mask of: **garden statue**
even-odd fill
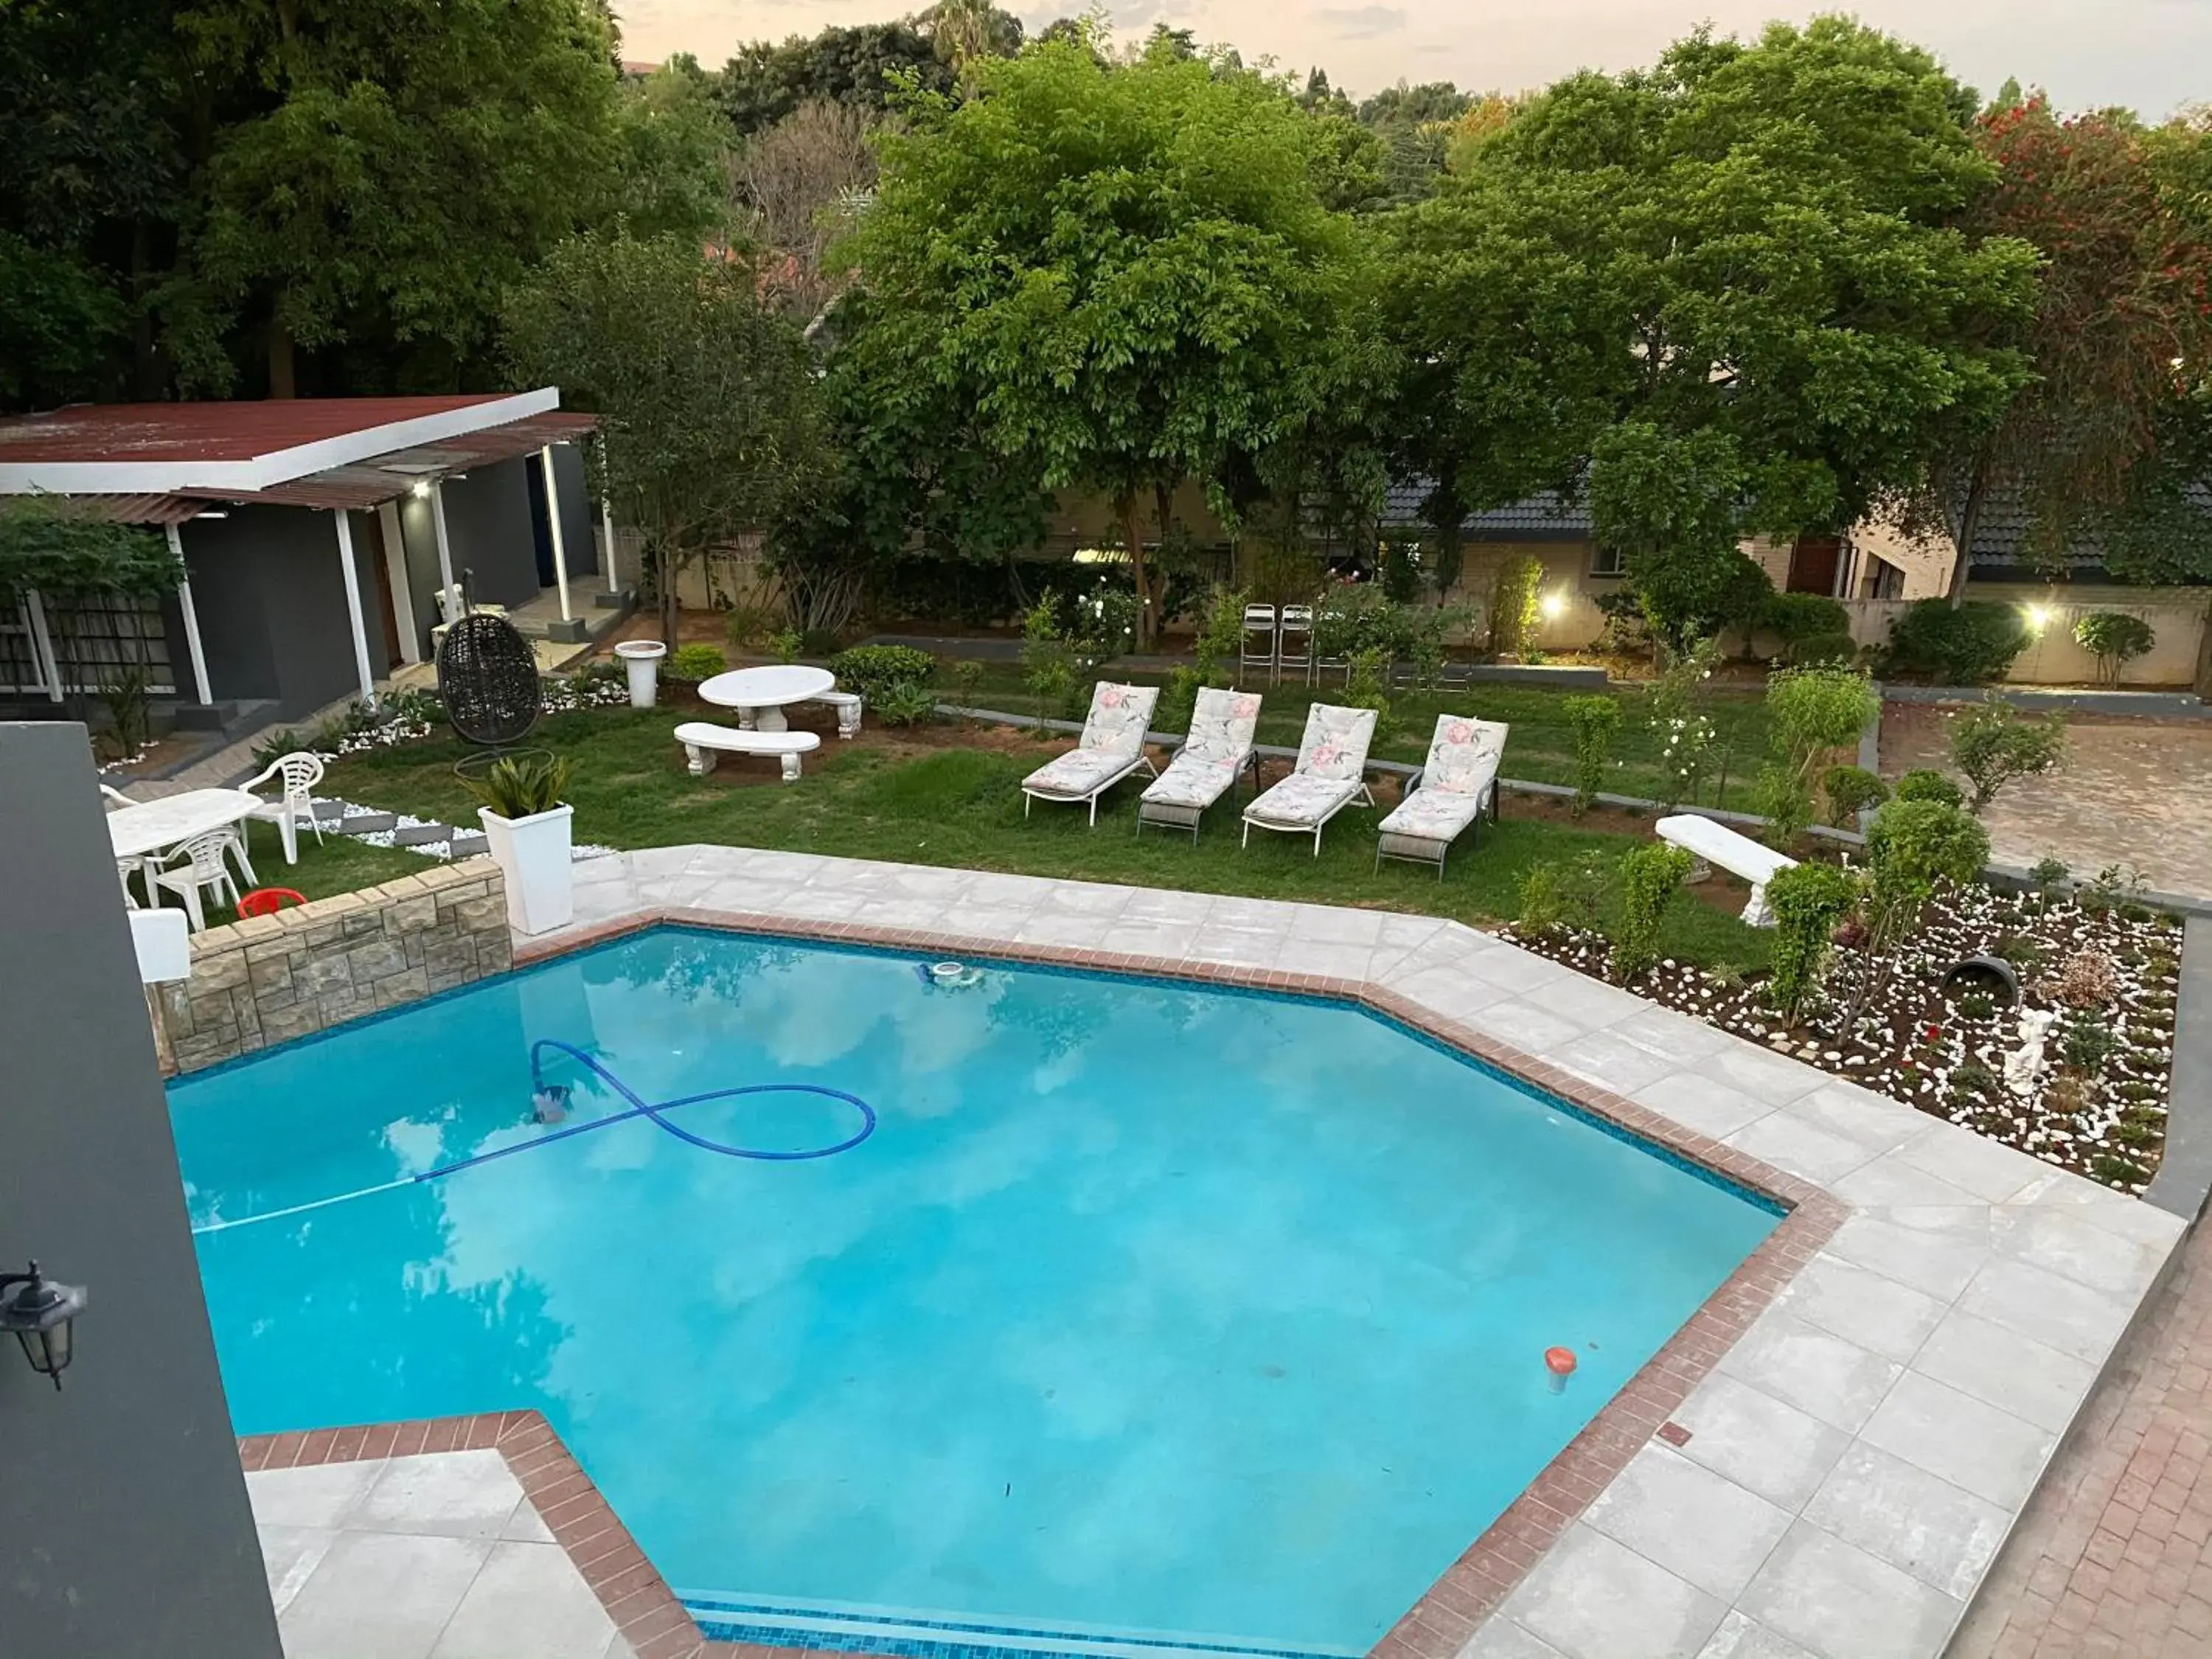
[[[2050,1030],[2057,1018],[2055,1012],[2024,1009],[2021,1012],[2018,1030],[2023,1046],[2005,1056],[2003,1073],[2005,1086],[2013,1094],[2025,1100],[2032,1096],[2045,1065],[2045,1048]]]

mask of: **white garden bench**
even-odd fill
[[[811,700],[828,706],[836,711],[839,738],[847,740],[856,737],[860,731],[863,701],[861,694],[831,690]]]
[[[685,747],[690,775],[702,776],[713,770],[719,752],[778,757],[784,782],[797,781],[801,775],[800,756],[818,749],[821,738],[814,732],[798,731],[776,732],[741,730],[696,720],[677,726],[673,736]]]
[[[1753,927],[1772,927],[1774,920],[1766,902],[1765,886],[1772,876],[1798,861],[1708,818],[1688,813],[1658,818],[1654,830],[1660,839],[1752,883],[1752,891],[1741,919]]]

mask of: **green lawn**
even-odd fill
[[[1534,686],[1480,684],[1439,694],[1401,690],[1392,696],[1393,732],[1374,746],[1376,757],[1418,763],[1423,758],[1438,714],[1470,714],[1511,726],[1504,769],[1506,776],[1568,785],[1574,781],[1571,733],[1560,704],[1570,693]],[[1708,707],[1717,734],[1712,775],[1701,785],[1698,804],[1753,811],[1753,786],[1768,741],[1769,722],[1760,690],[1729,690],[1712,692]],[[1659,741],[1650,725],[1642,691],[1618,689],[1608,692],[1624,705],[1607,791],[1649,799],[1657,797]],[[1259,738],[1262,743],[1295,747],[1300,740],[1309,703],[1329,700],[1342,684],[1316,690],[1300,684],[1270,687],[1255,676],[1249,687],[1265,696]],[[978,696],[982,705],[1004,712],[1033,714],[1041,712],[1016,665],[988,664]],[[1162,675],[1130,672],[1131,683],[1160,684]],[[940,676],[940,694],[950,697],[952,687]],[[1725,758],[1725,799],[1719,787]]]
[[[1220,804],[1194,847],[1188,836],[1134,830],[1135,784],[1115,791],[1093,831],[1077,809],[1041,807],[1025,821],[1018,781],[1066,741],[1009,740],[1003,729],[976,737],[976,746],[926,748],[911,742],[825,743],[798,784],[732,782],[732,777],[772,778],[768,762],[725,760],[723,771],[705,780],[690,777],[670,732],[680,712],[613,708],[550,716],[531,739],[573,760],[576,838],[619,848],[710,842],[1431,913],[1481,923],[1509,919],[1517,912],[1517,881],[1532,864],[1591,849],[1616,854],[1630,846],[1634,821],[1603,814],[1610,832],[1511,816],[1455,854],[1443,882],[1427,869],[1396,863],[1373,869],[1375,812],[1350,808],[1330,827],[1317,860],[1307,841],[1262,834],[1240,849],[1237,808]],[[450,770],[463,747],[448,738],[350,757],[333,766],[325,787],[345,799],[379,807],[467,823],[475,805]],[[1731,916],[1685,897],[1669,916],[1668,949],[1696,960],[1763,966],[1766,939]]]

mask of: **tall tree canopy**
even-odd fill
[[[2025,242],[1970,234],[1948,223],[1992,174],[1968,134],[1972,100],[1925,52],[1842,18],[1821,18],[1802,29],[1776,24],[1752,45],[1693,34],[1648,71],[1571,76],[1530,101],[1466,155],[1463,168],[1400,222],[1389,306],[1405,370],[1395,439],[1401,467],[1437,479],[1439,522],[1549,486],[1589,496],[1602,537],[1638,562],[1700,558],[1723,580],[1740,533],[1848,525],[1877,496],[1914,478],[1943,434],[1992,424],[2027,371],[2004,333],[2031,304],[2035,253]]]
[[[1146,553],[1147,509],[1157,544],[1170,541],[1171,495],[1186,478],[1204,483],[1218,507],[1234,517],[1233,481],[1295,453],[1302,430],[1357,386],[1364,263],[1349,218],[1325,205],[1315,181],[1325,159],[1323,131],[1273,81],[1156,47],[1127,65],[1109,65],[1082,42],[1048,42],[979,69],[979,95],[957,106],[940,99],[919,108],[915,130],[881,139],[882,182],[854,242],[864,287],[867,369],[892,409],[955,409],[1008,477],[1096,489],[1115,502],[1139,597],[1141,637],[1152,638],[1165,585]]]
[[[563,237],[625,214],[649,227],[705,234],[720,211],[720,157],[728,131],[696,82],[620,82],[611,17],[598,0],[450,0],[428,10],[410,0],[25,0],[0,8],[0,150],[9,160],[0,207],[0,398],[21,404],[88,395],[435,390],[490,384],[495,377],[493,327],[500,293]]]
[[[2212,157],[2201,120],[2148,132],[2124,111],[2060,118],[2040,94],[2004,99],[1979,116],[1974,132],[1992,174],[1961,216],[1974,233],[2026,240],[2043,255],[2033,310],[2020,319],[2014,335],[2034,370],[1997,425],[1964,431],[1934,461],[1919,513],[1957,531],[1952,596],[1960,595],[1983,512],[1994,494],[2014,498],[2026,512],[2026,560],[2061,568],[2084,542],[2104,542],[2124,571],[2134,555],[2145,574],[2208,542],[2201,522],[2188,534],[2192,487],[2203,485],[2206,445],[2196,438],[2212,355]],[[2186,462],[2185,476],[2160,461]]]

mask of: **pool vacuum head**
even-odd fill
[[[541,1125],[558,1124],[568,1116],[571,1092],[570,1085],[548,1084],[544,1085],[532,1096],[532,1118]]]

